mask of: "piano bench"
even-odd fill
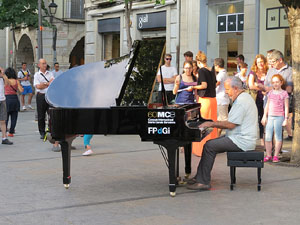
[[[260,191],[261,189],[261,170],[264,166],[264,160],[263,162],[264,156],[264,152],[250,151],[246,151],[248,152],[227,152],[227,164],[230,168],[230,177],[231,179],[230,190],[233,190],[234,186],[236,183],[236,167],[252,167],[257,168],[257,175],[258,181],[257,190]]]

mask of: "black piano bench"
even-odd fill
[[[257,168],[257,173],[258,181],[257,190],[260,191],[261,189],[261,170],[264,166],[264,160],[263,162],[264,156],[264,152],[250,151],[246,151],[248,152],[227,152],[227,165],[230,166],[230,177],[231,179],[230,190],[233,190],[234,186],[235,183],[236,185],[236,167],[252,167]]]

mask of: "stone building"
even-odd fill
[[[6,29],[0,30],[0,44],[1,48],[0,55],[0,65],[2,68],[6,68],[10,66],[12,66],[13,56],[13,50],[12,33],[9,28],[4,28]]]
[[[65,71],[76,64],[79,65],[84,64],[84,48],[85,36],[84,13],[84,0],[57,0],[53,1],[57,4],[57,11],[53,19],[53,24],[57,27],[56,54],[57,62],[59,62],[62,70]],[[21,28],[16,31],[16,38],[18,47],[17,58],[17,68],[20,68],[23,61],[27,62],[28,66],[31,71],[35,71],[38,60],[38,54],[37,29],[33,28]],[[45,58],[52,69],[54,63],[53,52],[53,29],[45,26],[42,31],[43,53],[43,58]],[[43,0],[46,7],[49,5],[50,0]],[[50,21],[50,17],[45,17],[46,19]]]

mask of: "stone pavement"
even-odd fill
[[[40,141],[33,110],[19,113],[19,118],[15,137],[10,139],[14,142],[13,146],[0,145],[0,225],[31,225],[35,224],[42,225],[80,224],[87,225],[99,224],[110,225],[146,225],[201,224],[205,225],[248,224],[299,224],[300,216],[299,212],[300,204],[300,168],[276,166],[268,162],[262,172],[262,191],[257,193],[256,184],[256,169],[250,168],[237,168],[237,184],[234,191],[229,191],[229,169],[226,165],[226,154],[221,154],[217,156],[212,175],[212,190],[204,192],[190,191],[183,187],[177,187],[177,196],[173,198],[169,196],[167,169],[157,145],[141,142],[138,136],[94,136],[92,143],[94,155],[89,157],[82,157],[83,147],[83,139],[79,137],[75,140],[74,144],[77,149],[72,151],[71,170],[72,182],[69,190],[64,189],[62,182],[62,172],[61,153],[51,152],[51,144]],[[193,156],[193,171],[195,171],[199,158]],[[184,157],[181,153],[181,162]]]

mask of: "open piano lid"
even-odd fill
[[[46,100],[50,105],[55,107],[70,108],[104,108],[119,105],[134,64],[139,47],[139,41],[135,41],[131,53],[119,58],[106,61],[91,63],[73,68],[56,77],[50,85],[46,94]]]

